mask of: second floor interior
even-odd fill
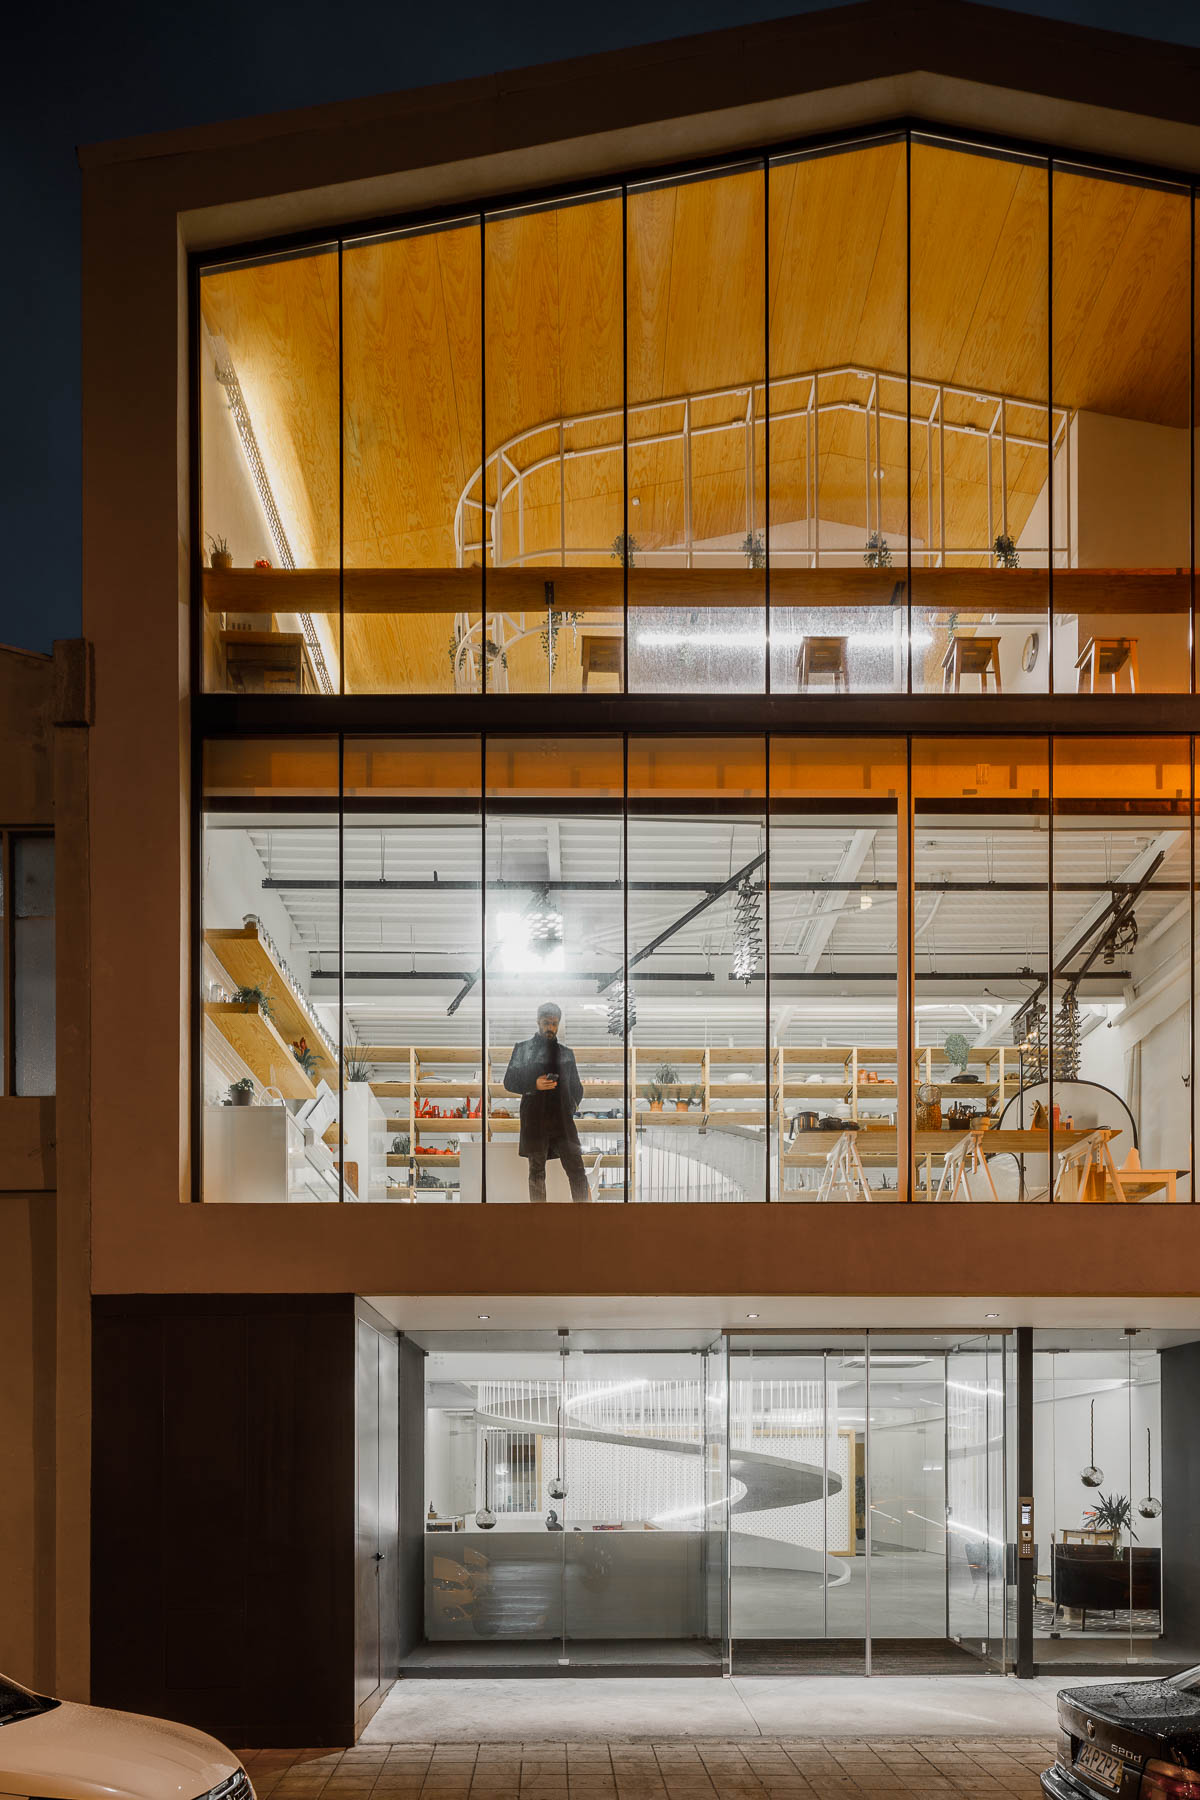
[[[195,1115],[203,1155],[194,1197],[212,1202],[527,1203],[518,1095],[505,1081],[513,1046],[535,1035],[539,1004],[555,1002],[582,1081],[576,1121],[590,1202],[924,1202],[1171,1204],[1190,1200],[1194,1113],[1196,942],[1194,741],[1184,738],[471,737],[345,737],[214,738],[205,745],[199,801]],[[566,1175],[551,1160],[548,1202],[568,1200]]]
[[[197,263],[193,315],[199,424],[198,629],[202,686],[242,694],[692,693],[1193,691],[1193,191],[1186,185],[930,133],[904,132],[475,209],[387,229],[355,228],[301,248]]]

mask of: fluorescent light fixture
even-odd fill
[[[899,1353],[888,1353],[871,1351],[870,1356],[871,1367],[892,1368],[912,1368],[926,1366],[931,1360],[928,1356]],[[844,1367],[865,1367],[866,1355],[860,1354],[843,1357],[842,1362]]]

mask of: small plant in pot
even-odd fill
[[[391,1153],[400,1156],[410,1156],[410,1136],[406,1134],[401,1134],[393,1137],[391,1144]]]
[[[647,1084],[647,1096],[650,1111],[662,1113],[663,1108],[663,1088],[656,1080]]]
[[[1014,569],[1019,567],[1019,553],[1014,540],[1010,535],[1002,533],[995,538],[993,546],[993,551],[999,566],[1008,569]]]
[[[214,536],[211,532],[208,536],[208,541],[210,548],[210,566],[214,569],[227,570],[232,567],[232,555],[224,536]]]
[[[1107,1497],[1100,1494],[1096,1504],[1085,1512],[1086,1523],[1092,1529],[1114,1532],[1113,1547],[1114,1556],[1118,1558],[1122,1555],[1121,1533],[1127,1531],[1131,1540],[1136,1541],[1138,1537],[1131,1524],[1131,1503],[1127,1496],[1114,1494]]]
[[[293,1056],[303,1071],[310,1079],[314,1079],[317,1073],[319,1065],[319,1059],[317,1053],[308,1046],[306,1038],[302,1035],[291,1047]]]
[[[872,531],[867,538],[864,554],[864,563],[868,568],[890,568],[892,564],[892,551],[883,533],[879,531]]]
[[[253,1078],[249,1076],[245,1076],[231,1083],[228,1090],[231,1103],[235,1106],[250,1106],[253,1101],[255,1084]]]
[[[964,1034],[956,1032],[947,1035],[943,1046],[948,1062],[957,1070],[950,1078],[952,1083],[964,1083],[972,1080],[968,1070],[968,1065],[971,1048],[971,1043]]]
[[[273,1009],[268,994],[259,986],[239,986],[235,991],[233,997],[234,1003],[245,1005],[256,1005],[264,1016],[269,1019],[273,1019]]]

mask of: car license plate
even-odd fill
[[[1083,1744],[1076,1755],[1074,1766],[1076,1771],[1113,1790],[1120,1789],[1125,1766],[1121,1758],[1103,1751],[1091,1744]]]

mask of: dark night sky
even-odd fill
[[[80,631],[78,177],[74,145],[435,83],[809,10],[838,0],[609,0],[582,7],[577,0],[454,0],[453,4],[370,3],[338,7],[316,0],[214,0],[204,7],[154,0],[108,6],[26,4],[5,34],[7,78],[0,129],[0,166],[6,171],[7,275],[0,287],[0,340],[8,345],[7,418],[0,445],[0,540],[6,550],[0,588],[0,642],[38,650]],[[1200,9],[1195,0],[1022,0],[1009,8],[1200,46]]]

